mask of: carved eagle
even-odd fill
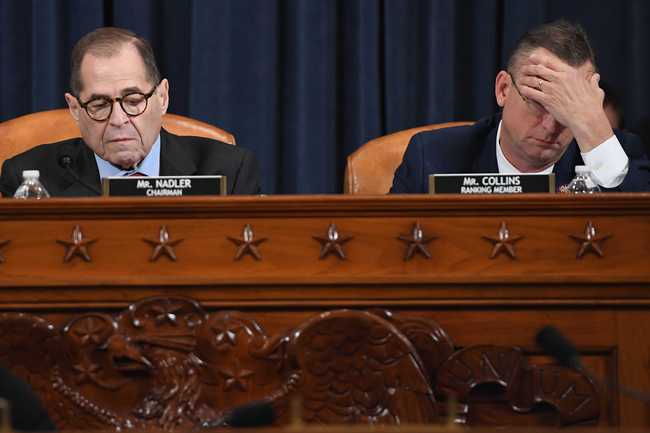
[[[406,337],[391,323],[371,313],[359,311],[341,310],[322,314],[306,322],[294,331],[288,350],[301,372],[300,392],[303,405],[302,417],[305,422],[328,423],[430,423],[437,420],[435,399],[416,350]]]

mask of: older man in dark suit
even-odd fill
[[[161,79],[151,47],[147,41],[127,30],[116,28],[100,28],[83,37],[73,48],[71,71],[71,93],[64,94],[70,111],[80,129],[82,138],[42,145],[6,161],[3,166],[0,181],[0,191],[6,196],[12,195],[20,183],[22,170],[37,169],[41,171],[41,180],[52,196],[78,196],[97,195],[102,177],[141,174],[150,176],[219,174],[227,176],[228,192],[232,194],[256,194],[260,191],[259,169],[253,153],[241,148],[202,138],[176,136],[162,130],[162,116],[166,113],[169,102],[169,84],[167,79]]]

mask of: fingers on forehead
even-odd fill
[[[556,71],[550,68],[545,65],[539,64],[533,65],[524,65],[521,69],[521,73],[522,77],[529,76],[540,77],[548,80],[553,77]]]
[[[539,84],[540,78],[536,76],[526,75],[520,79],[520,85],[523,87],[529,87],[535,90],[539,90]]]
[[[559,72],[564,70],[568,66],[557,58],[549,54],[536,52],[532,54],[523,62],[522,67],[529,66],[535,66],[540,67],[545,69],[540,72],[548,71],[555,72]]]

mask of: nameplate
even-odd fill
[[[554,173],[548,174],[484,174],[433,174],[429,176],[429,193],[434,194],[511,194],[534,193],[542,193],[555,192],[555,177]]]
[[[172,197],[206,195],[226,195],[227,191],[226,176],[216,175],[208,175],[204,176],[164,176],[156,177],[140,176],[110,177],[102,179],[102,191],[104,196],[133,196],[156,197]]]

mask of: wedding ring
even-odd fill
[[[538,87],[540,92],[543,92],[542,86],[543,82],[540,78],[538,82]]]

